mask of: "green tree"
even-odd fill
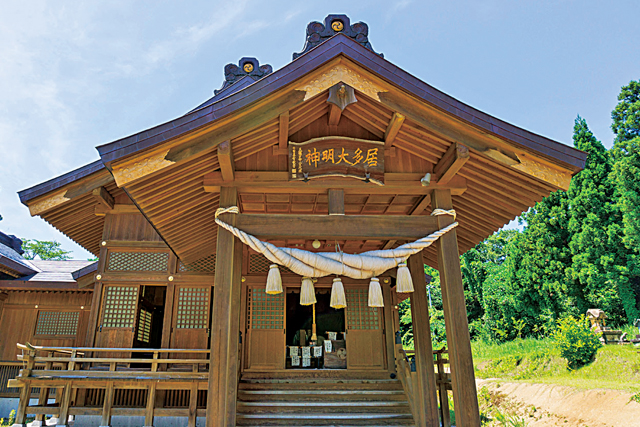
[[[567,271],[569,277],[568,292],[575,301],[579,312],[583,313],[590,308],[602,308],[614,323],[623,323],[627,317],[623,300],[631,298],[631,306],[636,304],[630,290],[628,277],[621,266],[625,264],[626,254],[616,252],[626,252],[622,246],[621,235],[617,230],[621,217],[620,212],[616,204],[612,202],[614,195],[614,187],[611,177],[612,163],[610,155],[600,141],[595,138],[584,119],[579,117],[575,120],[573,142],[576,148],[588,153],[585,169],[573,178],[568,192],[570,217],[568,227],[570,236],[569,245],[571,252],[572,262]]]
[[[502,265],[507,257],[507,244],[520,232],[517,230],[502,230],[494,234],[465,253],[460,257],[467,312],[470,328],[470,333],[473,338],[481,334],[482,328],[482,320],[485,313],[483,305],[483,290],[487,279],[491,272],[495,271],[494,267]]]
[[[612,178],[616,185],[615,199],[622,218],[610,232],[622,237],[624,248],[617,248],[614,255],[623,262],[619,262],[619,274],[624,286],[620,289],[624,292],[623,301],[628,319],[637,318],[640,311],[640,269],[639,265],[640,231],[640,168],[640,81],[632,81],[627,85],[622,87],[621,92],[618,97],[618,103],[612,113],[612,129],[616,135],[612,152],[614,164],[612,174]]]
[[[493,292],[484,298],[488,332],[495,339],[513,339],[519,334],[525,336],[537,334],[541,331],[552,330],[556,322],[566,311],[575,312],[575,302],[567,294],[567,279],[566,270],[571,264],[571,253],[568,246],[570,236],[568,229],[568,197],[565,191],[556,191],[538,203],[521,216],[521,221],[526,223],[524,230],[508,243],[506,260],[501,267],[491,271],[490,280],[485,287],[485,293],[489,287]]]
[[[43,260],[66,260],[71,259],[71,252],[61,248],[61,244],[56,241],[41,241],[37,240],[23,239],[23,243],[22,247],[24,251],[23,257],[26,259],[35,259],[37,258]]]

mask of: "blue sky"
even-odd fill
[[[306,25],[331,13],[347,13],[353,22],[363,21],[369,24],[369,38],[376,51],[385,53],[385,58],[439,89],[496,117],[570,145],[574,118],[580,114],[607,147],[611,147],[610,114],[621,86],[640,78],[639,25],[640,3],[634,0],[600,1],[410,1],[327,1],[319,2],[249,1],[218,1],[186,2],[111,0],[107,2],[79,1],[3,0],[0,10],[0,210],[0,230],[26,238],[59,241],[79,259],[90,255],[39,218],[30,218],[27,208],[20,204],[16,192],[98,159],[95,147],[180,116],[212,95],[222,85],[224,65],[252,55],[278,69],[303,47]]]

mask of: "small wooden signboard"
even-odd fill
[[[290,180],[301,180],[306,181],[312,178],[338,176],[355,178],[380,185],[384,185],[384,142],[332,136],[312,139],[308,141],[300,143],[289,142],[289,166]]]

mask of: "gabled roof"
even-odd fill
[[[28,261],[21,256],[22,251],[21,248],[22,241],[14,236],[10,236],[0,232],[0,272],[10,273],[13,275],[23,276],[35,273],[39,270]]]
[[[465,104],[427,84],[386,60],[343,34],[338,34],[307,52],[287,65],[240,91],[179,118],[125,138],[97,147],[102,160],[106,165],[203,127],[227,115],[246,107],[252,103],[284,87],[325,63],[339,56],[344,56],[356,62],[394,85],[398,86],[410,94],[478,128],[547,157],[552,162],[561,164],[576,172],[585,166],[586,153],[510,124]]]
[[[329,109],[326,97],[330,87],[340,82],[354,88],[358,101],[342,111],[345,135],[382,142],[397,117],[402,117],[389,153],[396,184],[388,186],[384,198],[378,190],[362,198],[369,188],[359,188],[345,204],[350,213],[379,213],[403,215],[429,214],[425,201],[429,189],[402,186],[395,194],[397,183],[405,179],[415,184],[427,172],[434,172],[453,147],[463,143],[472,155],[457,173],[462,191],[454,195],[454,203],[461,225],[458,231],[461,252],[469,249],[551,192],[568,186],[572,176],[585,166],[586,153],[507,123],[450,97],[394,65],[371,49],[366,24],[359,23],[349,26],[350,31],[333,32],[327,27],[336,19],[348,20],[345,16],[330,15],[324,24],[311,23],[307,29],[307,43],[301,55],[275,72],[256,73],[257,59],[245,58],[224,68],[233,71],[216,95],[183,116],[125,138],[97,147],[102,160],[20,193],[21,200],[30,207],[33,215],[38,214],[92,252],[97,254],[104,220],[94,215],[95,199],[91,197],[91,189],[102,185],[114,198],[124,190],[161,237],[184,262],[192,262],[215,252],[216,226],[212,219],[219,199],[215,183],[204,189],[205,178],[221,168],[216,149],[223,141],[229,141],[236,168],[246,179],[239,183],[239,205],[244,212],[325,213],[326,204],[320,191],[292,184],[291,194],[275,194],[273,187],[261,195],[247,187],[252,171],[286,175],[287,165],[276,151],[283,151],[281,129],[287,129],[289,141],[302,142],[325,125]],[[425,257],[432,266],[436,261],[434,252],[425,251]],[[241,71],[246,60],[254,61],[252,71]],[[286,128],[282,128],[282,114],[288,116]],[[362,246],[382,244],[369,241]],[[355,129],[361,136],[349,135]]]

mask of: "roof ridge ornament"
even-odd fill
[[[255,81],[259,80],[263,77],[273,72],[273,69],[271,65],[267,64],[260,66],[259,61],[253,57],[244,57],[239,60],[238,65],[232,64],[227,64],[224,68],[225,80],[221,88],[217,90],[214,90],[214,95],[216,95],[243,78],[243,77],[247,76],[251,78]]]
[[[305,44],[303,50],[298,53],[293,53],[294,60],[303,54],[312,49],[337,34],[341,33],[353,39],[364,47],[372,51],[382,57],[384,57],[383,53],[378,53],[374,51],[371,44],[368,39],[368,25],[363,22],[357,22],[351,26],[349,16],[342,14],[331,14],[326,17],[323,24],[316,21],[310,22],[307,27]]]

